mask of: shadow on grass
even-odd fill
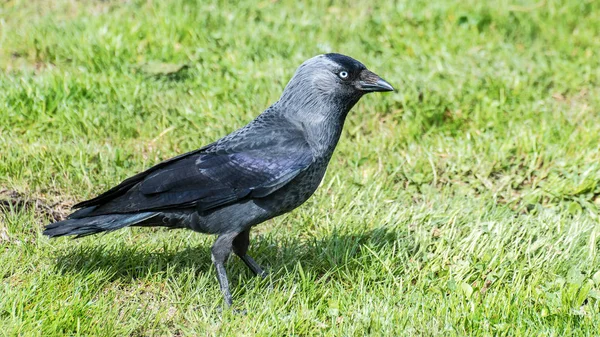
[[[286,238],[279,240],[267,236],[254,238],[249,253],[273,275],[280,275],[292,270],[300,263],[304,272],[318,276],[328,273],[342,265],[345,269],[356,270],[365,268],[365,262],[362,257],[373,260],[372,252],[381,250],[390,245],[397,244],[405,252],[415,251],[414,241],[408,235],[384,228],[379,228],[362,233],[345,234],[336,232],[323,239],[300,240],[295,238]],[[57,258],[56,269],[63,274],[71,273],[86,274],[102,272],[109,276],[109,281],[117,280],[131,282],[165,272],[169,270],[176,273],[192,271],[196,273],[204,273],[213,272],[209,246],[188,247],[182,250],[162,250],[148,251],[135,246],[122,246],[112,250],[105,246],[99,245],[66,249]],[[247,278],[252,276],[239,259],[232,254],[227,267],[230,279],[235,282],[239,273],[247,272]],[[370,252],[364,250],[365,245],[369,247]]]
[[[99,271],[110,275],[109,280],[133,281],[137,279],[144,278],[164,272],[170,268],[174,268],[177,273],[192,269],[201,272],[207,272],[212,264],[208,247],[188,247],[181,251],[168,251],[160,250],[150,251],[134,246],[122,246],[115,250],[102,245],[66,249],[57,255],[56,270],[63,274],[75,273],[82,274],[91,274]]]

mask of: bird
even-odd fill
[[[267,273],[248,253],[250,231],[256,225],[293,210],[305,202],[320,185],[340,137],[348,113],[363,96],[368,93],[395,91],[392,85],[351,57],[335,53],[314,56],[301,64],[285,87],[279,99],[248,124],[208,145],[161,162],[146,170],[130,177],[96,197],[74,205],[75,211],[64,220],[47,225],[42,233],[50,238],[73,235],[78,238],[102,232],[109,232],[131,226],[157,226],[188,229],[198,232],[218,236],[211,248],[211,255],[222,295],[228,307],[233,303],[225,264],[233,251],[255,275],[266,277]]]

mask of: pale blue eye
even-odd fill
[[[348,72],[344,71],[342,71],[339,73],[339,77],[343,79],[347,79],[349,75]]]

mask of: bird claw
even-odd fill
[[[246,316],[247,314],[247,310],[245,309],[234,309],[233,312],[236,315],[242,316]]]
[[[264,270],[260,273],[256,275],[260,277],[263,279],[269,278],[268,277],[270,273],[266,271],[265,272]]]
[[[222,314],[227,311],[230,311],[233,315],[240,316],[246,316],[248,313],[246,309],[233,309],[229,306],[224,307],[222,306],[218,306],[217,308],[217,312],[220,314]]]

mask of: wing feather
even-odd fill
[[[262,140],[260,147],[253,143],[243,144],[237,143],[233,148],[225,149],[199,151],[165,163],[161,163],[159,168],[148,170],[144,176],[134,180],[135,176],[123,182],[121,188],[127,190],[123,193],[116,188],[111,189],[116,196],[108,199],[98,199],[105,202],[89,204],[97,207],[91,212],[90,216],[113,213],[125,213],[184,207],[195,207],[206,210],[232,203],[247,197],[256,198],[263,198],[289,183],[299,174],[310,166],[314,159],[310,148],[300,133],[295,137],[282,140],[275,139],[269,143]]]

